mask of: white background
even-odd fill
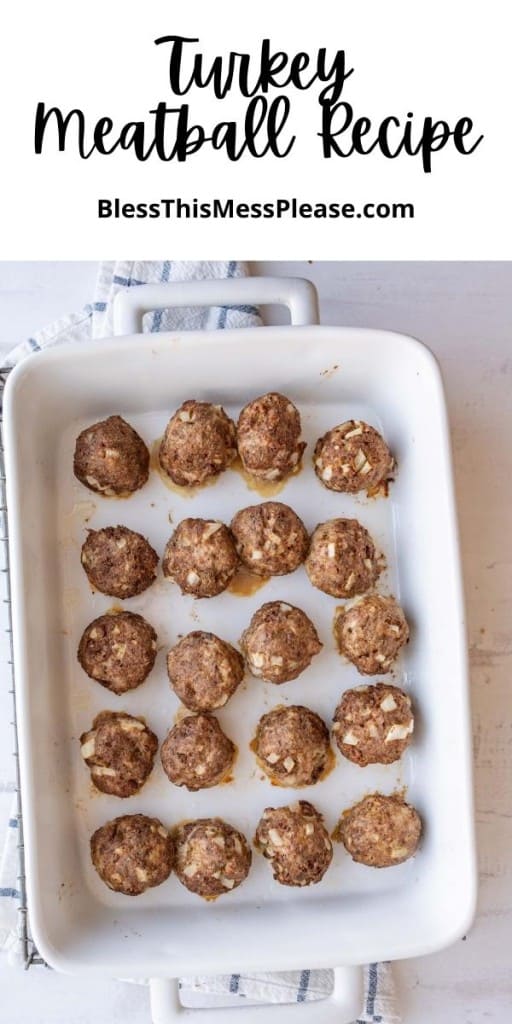
[[[318,285],[322,323],[381,327],[416,335],[429,345],[440,361],[445,382],[452,431],[468,617],[474,728],[476,805],[480,884],[477,919],[466,940],[436,955],[395,965],[404,1024],[504,1024],[509,1020],[512,995],[510,952],[512,929],[512,725],[510,711],[510,681],[512,674],[512,602],[510,509],[512,505],[512,264],[423,264],[399,263],[256,264],[255,271],[308,276]],[[90,1024],[149,1024],[147,993],[138,987],[112,981],[70,978],[34,967],[28,974],[13,971],[0,961],[1,1017],[11,1024]],[[96,265],[84,263],[0,264],[0,352],[4,352],[62,312],[78,309],[93,297]],[[0,691],[0,781],[12,779],[9,694],[5,685]],[[0,792],[0,837],[10,809],[11,795]]]
[[[7,5],[2,14],[1,102],[2,110],[2,175],[0,255],[6,258],[37,259],[113,257],[119,251],[142,258],[167,257],[169,236],[173,238],[173,256],[183,258],[290,258],[452,258],[473,259],[508,258],[511,254],[512,217],[509,190],[512,153],[509,108],[509,5],[503,0],[435,0],[413,4],[408,0],[360,0],[356,3],[316,0],[311,4],[259,0],[254,6],[232,0],[188,0],[182,5],[157,0],[147,3],[94,0],[75,5],[66,0],[28,0]],[[201,49],[210,57],[231,50],[258,51],[262,35],[289,52],[346,49],[348,64],[356,69],[342,95],[353,104],[357,115],[368,115],[376,122],[391,113],[403,118],[410,109],[420,121],[427,114],[453,122],[469,114],[486,140],[472,156],[462,158],[451,149],[434,156],[434,173],[425,176],[418,157],[387,160],[380,155],[324,160],[319,152],[317,89],[293,94],[293,128],[299,139],[288,159],[243,160],[236,165],[207,149],[185,163],[137,162],[129,152],[81,161],[71,149],[60,155],[53,148],[36,157],[33,151],[33,122],[37,102],[85,109],[89,124],[109,113],[117,124],[144,118],[160,99],[171,101],[165,48],[153,45],[154,37],[172,32],[199,36]],[[416,202],[416,220],[270,221],[99,221],[96,216],[97,197],[119,197],[125,201],[152,201],[177,194],[187,198],[230,197],[247,201],[294,195],[305,201]],[[234,94],[220,105],[205,90],[188,95],[196,119],[207,125],[241,114],[247,104]]]

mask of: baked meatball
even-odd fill
[[[216,718],[206,714],[186,716],[170,730],[161,748],[161,759],[163,768],[170,781],[178,786],[185,786],[188,790],[195,791],[214,786],[223,781],[231,770],[235,756],[235,746],[222,730]]]
[[[321,880],[330,865],[333,854],[332,844],[320,814],[308,801],[300,801],[290,806],[265,809],[258,825],[254,841],[257,848],[271,863],[274,879],[281,884],[302,887],[317,883]]]
[[[217,595],[227,588],[237,569],[239,562],[233,538],[230,531],[223,523],[213,520],[186,518],[180,522],[167,544],[163,560],[164,575],[177,583],[182,592],[200,598],[209,598]]]
[[[237,455],[235,425],[220,406],[193,400],[188,400],[182,404],[169,421],[159,449],[159,460],[161,468],[176,484],[184,487],[200,485],[210,478],[217,476],[229,466]]]
[[[138,814],[117,817],[96,830],[90,841],[92,863],[100,876],[107,886],[115,891],[129,895],[139,895],[147,889],[158,885],[167,879],[174,865],[174,842],[168,831],[158,819]]]
[[[263,716],[259,721],[253,746],[260,766],[273,783],[286,787],[299,787],[311,785],[319,781],[329,765],[332,754],[330,746],[328,729],[323,721],[316,713],[305,707],[299,705],[277,707]]]
[[[91,771],[91,778],[96,788],[105,793],[123,798],[131,796],[139,791],[152,771],[155,753],[158,747],[157,737],[147,726],[143,718],[136,717],[120,712],[103,711],[94,718],[92,729],[80,736],[81,754]]]
[[[331,490],[353,494],[365,489],[370,496],[381,490],[386,491],[388,482],[392,479],[395,467],[394,459],[381,435],[371,426],[362,421],[349,420],[333,428],[317,441],[314,454],[314,465],[316,474],[324,485]]]
[[[383,674],[390,670],[402,647],[409,640],[409,628],[402,609],[393,597],[373,594],[358,599],[348,606],[337,609],[334,625],[334,634],[340,653],[352,662],[362,675]]]
[[[354,861],[373,867],[381,868],[400,864],[415,854],[418,846],[422,829],[421,820],[416,810],[397,795],[386,796],[377,793],[368,796],[344,813],[335,831],[334,837],[342,842]]]
[[[239,652],[228,643],[211,633],[200,631],[193,631],[181,639],[169,652],[167,658],[167,669],[171,684],[177,695],[186,707],[195,711],[210,711],[224,706],[233,694],[244,677],[244,662]]]
[[[304,442],[300,442],[301,428],[300,414],[294,404],[286,397],[278,393],[270,392],[253,400],[242,409],[239,417],[237,431],[238,451],[244,468],[250,475],[264,480],[275,481],[283,479],[297,469],[306,446]]]
[[[414,720],[409,696],[397,687],[382,683],[369,686],[362,686],[345,691],[334,715],[333,733],[340,752],[349,760],[363,767],[373,763],[389,764],[399,759],[410,743],[414,727]]]
[[[364,593],[374,585],[383,567],[382,560],[377,554],[370,534],[357,520],[339,518],[328,521],[317,526],[313,533],[305,567],[311,583],[323,592],[338,598],[347,598]]]
[[[248,666],[252,674],[273,683],[280,684],[297,678],[310,664],[314,656],[318,654],[322,646],[313,623],[301,609],[280,601],[267,602],[254,614],[248,627],[241,636],[240,644]]]
[[[134,429],[120,416],[114,415],[83,430],[77,438],[74,455],[74,475],[89,489],[108,497],[120,497],[129,495],[143,486],[148,479],[150,459],[149,452],[144,442]]]
[[[81,562],[90,582],[95,589],[107,595],[123,599],[138,595],[148,588],[155,579],[158,562],[158,556],[147,540],[142,535],[123,526],[117,526],[94,530],[90,530],[81,551]]]
[[[308,534],[302,521],[290,507],[285,504],[270,501],[243,509],[236,514],[231,524],[231,530],[234,537],[237,551],[242,562],[252,573],[262,576],[284,575],[295,571],[306,557],[309,541]]]
[[[135,688],[144,681],[154,666],[157,650],[157,635],[154,629],[141,615],[126,611],[105,614],[93,620],[86,628],[81,638],[78,650],[78,660],[87,675],[118,695]]]
[[[176,874],[180,881],[192,892],[207,900],[212,900],[237,887],[244,881],[250,870],[252,855],[245,837],[233,827],[219,818],[207,818],[186,822],[175,831],[176,855]]]

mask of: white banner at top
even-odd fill
[[[482,5],[454,0],[412,5],[404,0],[298,3],[260,1],[252,7],[232,0],[189,0],[181,6],[158,0],[145,4],[91,1],[79,7],[60,0],[26,1],[3,13],[2,106],[2,224],[0,257],[12,259],[99,258],[122,252],[145,258],[173,258],[448,259],[507,259],[512,255],[511,208],[507,4],[494,0]]]

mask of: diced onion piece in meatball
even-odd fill
[[[361,686],[345,691],[334,713],[333,733],[340,752],[349,760],[363,767],[373,763],[390,764],[399,759],[407,748],[411,740],[414,727],[414,720],[409,696],[397,687],[383,683],[378,683],[371,686]]]
[[[310,548],[305,565],[310,581],[314,586],[332,596],[339,598],[347,598],[364,593],[375,585],[383,566],[382,557],[377,554],[373,541],[369,533],[357,520],[340,518],[327,521],[317,526],[312,535]]]
[[[197,486],[218,475],[232,463],[237,453],[235,424],[226,414],[221,406],[193,400],[188,400],[182,404],[169,421],[159,451],[159,460],[161,468],[177,485],[187,487]]]
[[[248,627],[241,637],[240,644],[249,669],[253,675],[278,684],[297,678],[310,664],[314,656],[320,652],[322,646],[313,623],[302,610],[280,600],[265,604],[254,614]]]
[[[242,410],[239,417],[237,431],[238,451],[245,470],[254,477],[269,481],[278,481],[297,471],[306,445],[300,441],[301,429],[300,415],[294,404],[284,395],[274,392],[270,392],[251,401]]]
[[[157,886],[167,879],[174,865],[174,842],[168,831],[158,819],[139,814],[133,814],[115,818],[96,830],[90,841],[92,863],[104,883],[112,890],[129,895],[139,895],[151,887]]]
[[[176,873],[179,880],[192,892],[207,900],[212,900],[231,891],[242,883],[248,875],[252,859],[251,851],[244,836],[238,830],[219,818],[206,818],[188,822],[177,828],[175,833],[176,853]]]
[[[142,535],[123,526],[117,526],[94,530],[90,530],[81,551],[81,563],[93,587],[102,593],[122,599],[138,595],[148,588],[155,579],[158,562],[158,556],[147,540]]]
[[[328,489],[339,492],[354,493],[364,490],[369,494],[376,494],[379,490],[386,493],[388,482],[393,478],[395,462],[382,436],[371,426],[362,421],[349,420],[333,428],[317,441],[314,454],[314,465],[317,476]]]
[[[131,796],[139,791],[152,771],[155,753],[158,747],[157,737],[147,726],[143,718],[135,717],[122,712],[103,711],[95,717],[91,729],[80,737],[81,754],[90,770],[92,781],[96,788],[104,793],[124,798]]]
[[[154,666],[157,650],[157,636],[155,630],[141,615],[126,611],[104,614],[92,621],[86,628],[81,638],[78,650],[78,659],[83,669],[90,677],[116,694],[121,694],[137,687],[144,681]]]
[[[316,713],[301,705],[278,707],[263,716],[259,721],[253,746],[261,768],[273,783],[286,787],[299,787],[313,785],[321,779],[330,763],[331,753],[328,730],[324,722]]]
[[[398,865],[413,856],[417,851],[422,829],[421,820],[416,810],[398,795],[386,796],[377,793],[366,797],[342,815],[333,837],[342,842],[354,861],[373,867],[380,868]]]
[[[202,631],[193,631],[184,637],[169,651],[167,659],[167,670],[172,687],[185,706],[194,711],[210,711],[224,706],[235,691],[244,677],[244,664],[242,656],[234,647],[214,634]]]
[[[186,518],[179,523],[167,544],[163,560],[164,575],[177,583],[182,592],[200,598],[209,598],[217,595],[226,589],[238,568],[239,561],[231,531],[223,523],[213,520]]]
[[[295,571],[306,557],[309,541],[306,529],[302,521],[290,507],[282,503],[270,501],[244,508],[236,514],[231,524],[231,530],[235,539],[236,548],[242,563],[253,573],[260,576],[284,575]]]
[[[361,674],[383,674],[390,671],[401,649],[409,638],[409,628],[402,609],[393,597],[373,594],[355,600],[351,605],[337,609],[334,625],[334,634],[340,653],[353,663]]]
[[[83,430],[77,438],[74,456],[74,473],[80,482],[93,491],[108,497],[120,497],[129,495],[143,486],[147,481],[149,474],[149,452],[143,440],[131,426],[120,416],[114,415]]]
[[[255,837],[255,846],[270,862],[274,879],[282,885],[303,887],[320,882],[331,863],[333,853],[332,844],[323,822],[322,816],[308,801],[301,801],[291,806],[265,809],[258,825]]]
[[[185,716],[170,730],[161,748],[161,759],[163,768],[170,781],[176,785],[185,787],[191,791],[212,787],[223,781],[232,769],[235,755],[235,746],[222,730],[216,718],[206,714]]]

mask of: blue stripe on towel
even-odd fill
[[[164,310],[161,309],[154,312],[151,328],[151,332],[158,332],[161,328],[162,319]],[[160,283],[167,283],[169,280],[171,265],[171,261],[164,261],[160,279]]]
[[[104,312],[107,308],[107,302],[102,302],[96,301],[98,302],[89,303],[84,306],[85,312],[90,315],[93,311],[100,312]]]
[[[374,1016],[375,1002],[378,980],[378,965],[374,963],[369,965],[369,978],[366,1010],[367,1014]]]
[[[297,995],[297,1002],[304,1002],[306,999],[306,995],[308,990],[310,978],[310,970],[303,970],[300,976],[299,987]]]
[[[257,316],[259,315],[259,311],[257,307],[252,305],[247,305],[241,304],[228,307],[239,312]]]
[[[147,281],[142,281],[134,279],[130,277],[128,278],[118,275],[113,275],[113,283],[119,285],[123,287],[128,287],[134,285],[138,286],[139,285],[147,284]]]
[[[229,310],[230,306],[222,306],[220,310],[218,322],[218,328],[222,329],[226,327],[227,314]],[[236,268],[236,261],[230,261],[228,265],[227,278],[233,278]]]

